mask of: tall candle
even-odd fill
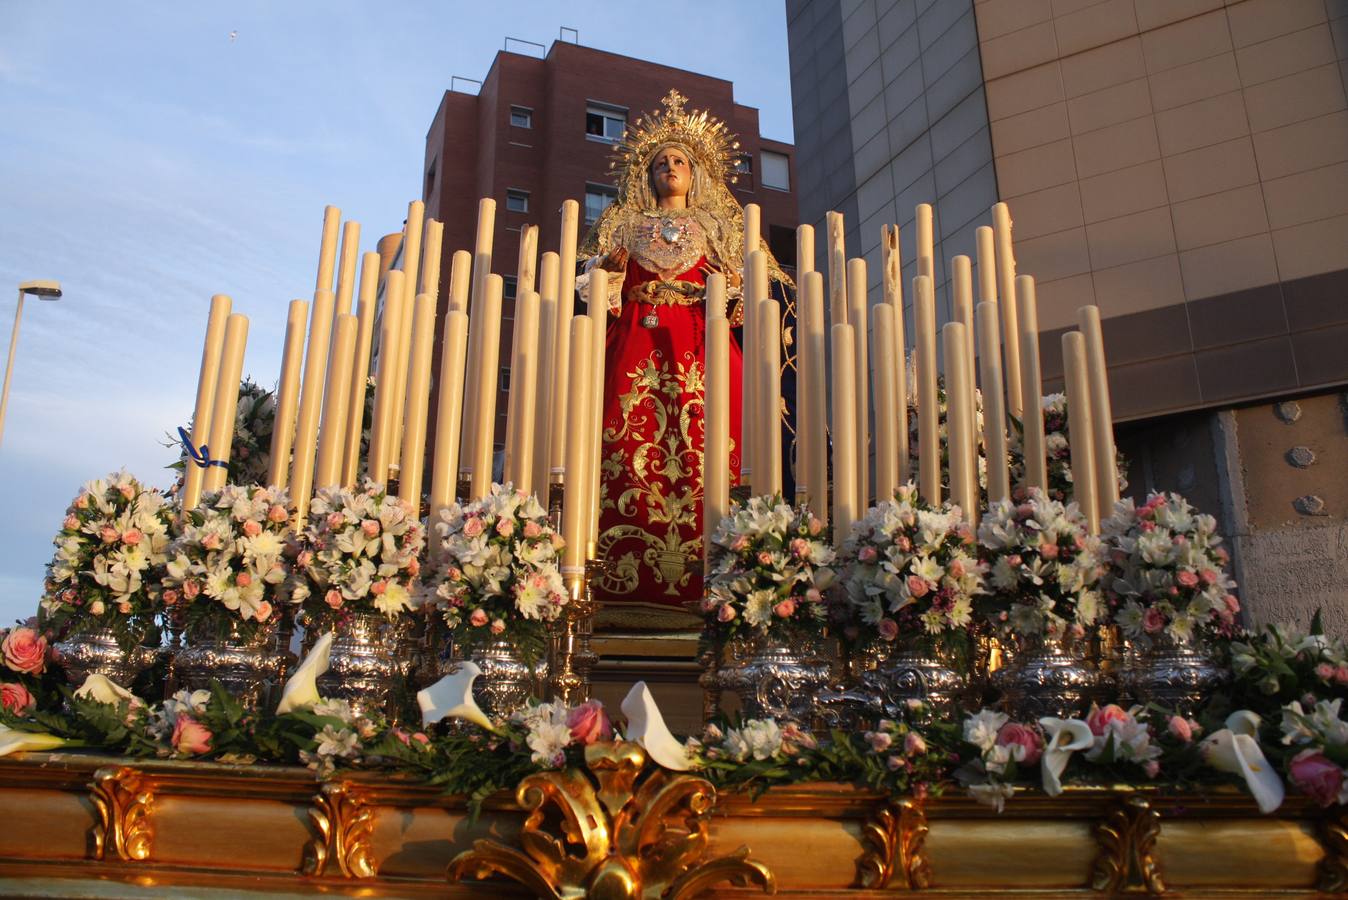
[[[503,281],[500,275],[488,275],[482,298],[482,326],[478,362],[481,368],[477,383],[477,393],[473,405],[474,420],[472,424],[474,440],[473,468],[470,484],[470,500],[475,501],[488,495],[492,481],[499,363],[499,348]]]
[[[381,262],[378,252],[368,252],[362,258],[362,262],[358,303],[358,324],[349,392],[349,406],[347,416],[347,434],[343,453],[342,484],[348,487],[354,486],[359,470],[361,443],[363,434],[370,361],[377,304],[378,279]]]
[[[565,378],[559,378],[553,361],[556,348],[558,309],[557,297],[558,255],[551,250],[542,254],[539,271],[539,291],[540,295],[538,383],[535,406],[534,464],[531,479],[534,490],[543,506],[547,507],[549,499],[551,428],[551,412],[555,392],[566,390]]]
[[[440,368],[430,506],[430,522],[440,522],[439,512],[453,502],[457,485],[463,405],[464,369],[466,361],[467,340],[469,320],[466,312],[452,309],[445,317],[442,334]]]
[[[432,359],[434,350],[434,325],[436,309],[436,299],[431,293],[417,294],[413,312],[414,325],[413,332],[414,341],[409,362],[408,393],[405,408],[404,438],[400,466],[399,497],[419,513],[422,492]]]
[[[966,361],[966,374],[970,385],[974,385],[975,355],[974,307],[971,262],[967,255],[957,255],[951,259],[952,273],[952,289],[954,313],[954,319],[965,326],[966,347],[964,357]]]
[[[404,274],[398,270],[389,270],[385,277],[382,314],[380,320],[380,339],[369,453],[367,461],[367,476],[378,484],[387,484],[391,456],[390,429],[392,422],[392,398],[396,368],[395,356],[404,298],[401,281]]]
[[[923,203],[916,206],[915,215],[917,274],[928,277],[932,282],[933,294],[935,288],[933,210],[932,205]]]
[[[857,517],[856,496],[855,373],[854,334],[852,326],[845,324],[835,324],[831,329],[834,376],[832,382],[833,430],[833,531],[835,547],[841,547],[849,535],[853,523]]]
[[[344,448],[347,435],[346,420],[349,410],[351,374],[358,324],[357,317],[348,313],[336,316],[330,347],[326,394],[324,398],[316,464],[313,485],[318,488],[338,486],[340,482]]]
[[[348,220],[343,224],[340,251],[336,295],[335,314],[339,316],[350,312],[354,290],[356,285],[356,269],[359,252],[359,243],[361,227],[358,222]]]
[[[997,304],[991,300],[978,303],[977,312],[980,372],[983,388],[983,435],[987,464],[988,497],[991,502],[1010,498],[1005,407]]]
[[[217,384],[219,377],[227,321],[231,313],[232,301],[227,295],[217,294],[211,298],[198,382],[190,440],[198,452],[203,443],[208,444],[208,450],[215,450],[209,444]],[[194,509],[199,503],[208,470],[188,460],[184,475],[182,506],[184,510]]]
[[[758,204],[750,203],[744,205],[743,228],[743,257],[746,261],[750,254],[760,249],[761,233],[761,212]]]
[[[424,227],[424,202],[415,200],[409,204],[406,225],[406,238],[403,250],[403,272],[404,310],[399,337],[397,360],[396,392],[393,398],[393,427],[390,433],[392,444],[391,460],[400,461],[404,433],[406,404],[415,318],[414,309]]]
[[[573,417],[568,421],[573,434],[564,443],[566,450],[566,493],[563,508],[563,574],[572,578],[579,578],[583,573],[589,524],[586,478],[588,471],[588,448],[586,438],[593,395],[590,369],[593,359],[591,336],[591,321],[588,316],[573,316],[570,322],[569,345],[574,357],[574,363],[565,371],[568,377],[569,408]]]
[[[1085,339],[1080,332],[1072,331],[1061,335],[1068,416],[1070,458],[1073,478],[1073,496],[1087,521],[1090,533],[1099,534],[1100,510],[1095,491],[1096,487],[1090,386],[1088,378]]]
[[[845,253],[844,217],[841,213],[830,211],[826,215],[828,246],[829,305],[830,323],[834,325],[847,323],[847,263]]]
[[[576,256],[576,240],[578,225],[578,204],[573,200],[566,200],[562,206],[561,236],[558,255],[556,338],[553,356],[553,372],[568,372],[571,360],[570,342],[571,322],[573,317]],[[550,477],[560,479],[564,472],[564,452],[567,436],[569,392],[558,385],[554,392],[550,411],[549,442]]]
[[[870,400],[869,392],[868,311],[867,285],[868,281],[866,261],[860,258],[848,260],[847,287],[848,298],[847,321],[853,328],[855,412],[854,424],[856,440],[856,510],[864,510],[869,506],[870,432],[869,418]]]
[[[809,349],[806,349],[806,324],[805,281],[814,271],[812,267],[806,271],[797,273],[797,329],[795,455],[795,504],[809,503],[810,491],[809,487],[810,447],[806,432],[806,423],[812,421],[811,416],[809,391],[805,382]],[[797,228],[798,258],[802,232]],[[812,245],[813,234],[808,238]]]
[[[518,298],[531,291],[536,291],[537,252],[539,229],[537,225],[526,225],[521,229],[517,271],[516,296]]]
[[[907,352],[902,285],[902,271],[900,247],[900,232],[897,225],[888,225],[882,232],[884,301],[892,308],[894,337],[893,356],[895,371],[895,389],[894,402],[897,421],[897,484],[905,484],[910,477],[910,459],[908,413]]]
[[[333,279],[336,262],[338,233],[341,214],[340,209],[329,204],[324,210],[318,270],[315,289],[331,291],[333,287]]]
[[[289,305],[270,450],[268,484],[275,487],[287,487],[290,464],[295,433],[296,413],[298,405],[309,304],[305,300],[291,300]]]
[[[881,502],[892,498],[898,485],[898,448],[896,390],[897,375],[893,350],[894,313],[892,305],[881,303],[874,307],[871,322],[871,367],[875,404],[875,500]]]
[[[710,547],[711,539],[720,521],[729,511],[730,436],[729,427],[730,386],[729,381],[730,332],[728,320],[722,311],[721,315],[709,314],[707,319],[703,469],[703,523],[706,548]],[[723,310],[725,287],[724,276],[719,272],[708,277],[708,295],[719,289]]]
[[[228,463],[231,456],[237,409],[238,397],[249,324],[247,317],[240,314],[230,314],[226,321],[224,339],[220,357],[219,375],[214,396],[209,443],[213,458]],[[210,466],[202,489],[207,493],[218,491],[225,485],[228,471],[227,466]]]
[[[1019,324],[1019,318],[1016,268],[1012,240],[1012,224],[1007,203],[999,202],[992,207],[999,306],[1002,322],[1008,411],[1012,417],[1023,417],[1023,364],[1021,360],[1020,346],[1022,330]]]
[[[480,383],[484,376],[481,359],[483,350],[483,336],[487,326],[485,322],[486,304],[478,295],[471,300],[463,404],[463,426],[461,434],[461,449],[459,458],[460,480],[470,479],[476,458],[476,447],[477,435],[475,430],[477,419],[476,407],[480,394]]]
[[[591,368],[592,400],[590,407],[590,433],[587,439],[590,443],[590,471],[586,482],[590,497],[589,502],[590,517],[589,542],[594,544],[598,539],[600,500],[599,496],[601,469],[603,405],[605,372],[606,334],[609,318],[608,305],[609,301],[608,272],[598,267],[591,271],[589,313],[591,318],[593,363]]]
[[[809,273],[815,271],[815,235],[813,226],[806,224],[797,226],[797,260],[796,267],[798,284],[803,283],[804,276]]]
[[[309,340],[306,355],[296,425],[296,432],[290,478],[291,495],[296,505],[299,521],[304,521],[312,494],[315,457],[319,419],[326,382],[335,300],[331,291],[316,291],[312,307]]]
[[[973,400],[971,387],[968,381],[967,341],[964,324],[951,321],[942,330],[948,415],[947,415],[949,474],[952,501],[958,505],[971,525],[976,527],[978,507],[978,488],[973,434],[971,429]]]
[[[825,329],[824,282],[822,273],[814,271],[807,274],[803,279],[799,384],[802,388],[801,429],[807,450],[805,463],[802,467],[807,485],[807,500],[812,511],[826,524],[829,520],[827,427],[828,411],[826,360],[828,336]]]
[[[1019,318],[1022,369],[1023,448],[1026,465],[1026,486],[1046,489],[1048,484],[1042,404],[1042,372],[1039,345],[1037,306],[1034,279],[1030,276],[1016,276],[1016,294],[1020,303]],[[1005,314],[1005,302],[1001,308]]]
[[[781,494],[783,485],[782,464],[781,382],[780,340],[781,326],[780,304],[775,299],[764,299],[759,302],[758,318],[761,347],[759,358],[760,379],[757,399],[761,412],[762,445],[761,456],[761,477],[757,477],[755,488],[759,494]]]
[[[467,314],[469,310],[470,282],[472,271],[472,254],[465,250],[458,250],[452,255],[451,262],[450,281],[448,295],[447,312],[456,311]]]
[[[990,226],[979,226],[975,231],[978,277],[978,302],[997,302],[997,280],[994,232]],[[978,345],[982,347],[981,339]]]
[[[941,456],[936,355],[936,318],[934,294],[931,278],[920,275],[914,279],[913,292],[915,306],[916,356],[919,428],[919,472],[918,485],[921,498],[933,506],[941,504]]]
[[[758,292],[763,283],[755,276],[755,260],[763,255],[757,250],[745,256],[742,292],[743,324],[742,328],[741,449],[740,483],[753,492],[757,491],[761,472],[759,457],[763,436],[758,433],[758,416],[760,412],[757,395],[761,347],[761,341],[758,334],[758,305],[764,297]]]
[[[420,284],[418,292],[430,294],[438,302],[440,283],[440,276],[443,248],[443,238],[444,224],[434,219],[427,219],[425,223],[425,233],[422,251],[422,263],[420,271]]]
[[[1097,506],[1101,517],[1113,515],[1114,504],[1119,500],[1117,461],[1112,419],[1112,408],[1099,308],[1093,304],[1078,309],[1079,327],[1084,339],[1087,364],[1087,373],[1091,406]]]
[[[464,423],[460,460],[461,471],[470,471],[474,460],[472,427],[477,418],[474,406],[479,395],[478,381],[482,373],[479,366],[480,346],[477,308],[480,304],[486,281],[492,270],[496,203],[492,198],[480,198],[478,205],[478,213],[469,296],[468,310],[470,317],[468,356],[466,372],[463,419]]]
[[[474,248],[470,295],[470,304],[477,304],[485,285],[485,279],[491,272],[494,241],[494,230],[496,203],[492,198],[480,198],[478,205],[478,214]]]
[[[513,414],[520,424],[508,429],[514,442],[507,446],[507,460],[506,479],[518,490],[528,494],[533,492],[535,433],[535,413],[538,382],[540,298],[536,291],[530,290],[519,296],[516,306],[511,372],[511,394]]]

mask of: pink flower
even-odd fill
[[[1341,665],[1335,669],[1335,681],[1342,685],[1343,684],[1348,684],[1348,665]]]
[[[65,517],[63,524],[63,528],[66,530],[76,530],[79,526],[79,520],[74,514],[70,514]]]
[[[173,589],[167,589],[163,591],[162,596],[163,601],[168,607],[176,604],[180,598],[180,595],[178,591]]]
[[[340,609],[343,604],[343,598],[339,590],[335,589],[329,589],[326,593],[324,598],[327,605],[333,609]]]
[[[118,485],[118,490],[122,497],[127,500],[131,500],[135,496],[135,491],[132,485],[128,484]]]
[[[388,585],[387,580],[380,580],[375,582],[371,585],[370,592],[376,596],[380,596],[386,592]]]
[[[331,512],[326,519],[327,529],[334,531],[343,528],[345,520],[343,514],[336,512]]]
[[[470,623],[476,627],[481,627],[487,624],[489,618],[485,610],[481,608],[478,608],[473,610],[470,616]]]
[[[575,707],[568,712],[566,724],[570,729],[573,740],[584,745],[589,745],[600,741],[609,740],[612,736],[612,726],[601,702],[597,700],[590,700]]]
[[[792,598],[788,598],[776,604],[773,608],[774,614],[780,618],[788,618],[793,615],[796,610],[796,601]]]
[[[961,560],[957,559],[951,562],[948,568],[949,573],[952,578],[959,579],[964,577],[967,571],[965,566]]]
[[[1143,770],[1147,777],[1154,780],[1158,775],[1160,771],[1160,762],[1155,759],[1149,759],[1143,765]]]
[[[515,523],[513,519],[505,518],[498,519],[495,529],[497,534],[503,537],[508,537],[513,534],[515,527]]]
[[[898,771],[907,767],[907,760],[900,756],[892,755],[887,758],[886,762],[887,768],[891,771]]]
[[[1212,569],[1204,569],[1199,575],[1200,578],[1205,585],[1212,585],[1216,583],[1218,579],[1218,573]]]
[[[171,740],[172,744],[176,752],[188,755],[198,755],[210,752],[211,748],[212,732],[189,715],[179,714],[176,720]]]
[[[904,743],[904,751],[905,755],[911,756],[927,752],[928,747],[922,735],[916,732],[911,731],[905,736]]]
[[[766,566],[771,565],[773,561],[771,553],[767,551],[760,551],[757,557],[759,564]]]
[[[1227,594],[1223,596],[1223,601],[1229,611],[1234,615],[1240,611],[1240,607],[1239,602],[1235,595],[1231,594]]]
[[[878,557],[878,554],[875,548],[871,546],[863,546],[858,553],[858,558],[861,563],[874,563]]]
[[[186,580],[182,586],[182,590],[184,598],[191,600],[200,594],[201,590],[201,585],[198,581],[192,580]]]
[[[542,533],[542,528],[537,522],[531,521],[527,521],[522,530],[523,536],[527,539],[531,539],[539,537]]]
[[[87,509],[90,502],[89,497],[87,493],[81,493],[74,502],[74,507],[81,510]]]
[[[270,507],[268,511],[267,518],[270,522],[279,524],[285,522],[288,518],[288,512],[284,506],[278,504]]]
[[[811,587],[806,590],[805,597],[808,602],[813,603],[818,603],[822,602],[822,594],[816,587]]]
[[[12,630],[0,643],[0,653],[6,666],[13,671],[28,674],[41,674],[45,669],[47,650],[47,641],[35,629],[27,627],[19,627]]]
[[[261,533],[262,529],[261,523],[255,520],[249,519],[244,522],[242,526],[243,533],[248,537],[255,537]]]
[[[722,623],[727,623],[733,620],[736,616],[736,611],[731,605],[722,605],[717,612],[717,620]]]
[[[1328,806],[1336,802],[1344,780],[1343,770],[1318,750],[1309,749],[1300,753],[1291,760],[1288,769],[1290,780],[1303,793],[1310,797],[1322,806]]]
[[[790,543],[789,547],[793,556],[800,559],[804,559],[808,557],[809,553],[809,543],[801,538],[795,538]],[[871,548],[863,548],[863,552],[867,549]]]
[[[470,516],[465,521],[463,527],[463,533],[469,537],[475,537],[481,535],[485,529],[485,525],[481,518],[476,516]]]
[[[491,633],[498,635],[504,631],[506,626],[504,621],[498,618],[493,620],[491,623],[490,628]]]
[[[272,605],[266,601],[262,601],[259,605],[255,613],[255,620],[258,622],[264,622],[271,617],[273,610]]]
[[[241,572],[236,575],[236,586],[243,588],[250,586],[252,582],[252,576],[247,572]]]
[[[363,535],[368,538],[372,538],[376,536],[380,533],[380,524],[377,520],[371,519],[366,519],[361,522],[361,530]]]
[[[882,753],[889,749],[892,744],[892,738],[889,733],[881,731],[882,732],[866,732],[865,737],[873,752],[878,753]]]
[[[1336,668],[1328,663],[1320,663],[1315,668],[1315,675],[1323,681],[1328,682],[1334,678]]]
[[[313,552],[307,549],[302,551],[297,555],[296,564],[302,568],[306,568],[311,565],[313,558]]]
[[[35,699],[24,685],[17,683],[0,683],[0,707],[16,715],[26,715],[36,704]]]
[[[742,552],[748,548],[750,542],[748,536],[742,534],[737,536],[731,545],[731,550],[738,552]]]
[[[100,538],[103,543],[113,543],[119,540],[120,536],[118,531],[110,526],[106,525],[100,529]]]
[[[1168,722],[1168,730],[1171,735],[1183,743],[1190,743],[1193,738],[1193,730],[1189,721],[1181,716],[1171,716]]]
[[[886,641],[892,641],[896,639],[899,630],[896,622],[892,618],[885,617],[880,620],[877,625],[879,636]]]
[[[1127,721],[1131,716],[1121,707],[1115,704],[1109,704],[1103,707],[1093,706],[1087,718],[1087,724],[1094,735],[1099,736],[1104,734],[1108,725],[1115,721]]]
[[[909,575],[907,581],[908,588],[910,593],[914,598],[919,599],[929,593],[930,589],[927,581],[921,577],[916,575]]]
[[[811,536],[816,536],[820,534],[823,528],[823,524],[821,520],[813,516],[811,516],[808,523],[808,531]]]
[[[220,536],[213,532],[205,535],[202,539],[201,543],[203,548],[209,551],[213,551],[220,548]]]
[[[1020,567],[1023,563],[1023,558],[1018,554],[1012,554],[1007,557],[1007,564],[1013,568]]]
[[[1194,572],[1187,570],[1180,570],[1176,575],[1176,581],[1180,585],[1187,588],[1192,588],[1197,586],[1199,582],[1199,576]]]
[[[1043,741],[1039,734],[1027,726],[1014,722],[1008,722],[999,730],[996,740],[997,745],[1010,748],[1012,755],[1019,763],[1029,766],[1036,764],[1042,755]],[[1022,748],[1019,756],[1014,752],[1017,747]]]
[[[122,600],[117,603],[119,613],[127,615],[131,614],[132,606],[129,600]]]
[[[1057,544],[1045,538],[1039,545],[1038,550],[1041,557],[1046,560],[1053,560],[1058,558],[1059,554],[1059,548]]]
[[[1159,609],[1155,607],[1149,607],[1144,611],[1142,624],[1145,632],[1153,634],[1159,632],[1165,627],[1166,621],[1164,613]]]

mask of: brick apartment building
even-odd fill
[[[608,166],[613,148],[628,122],[659,108],[659,101],[673,87],[688,97],[690,109],[706,109],[725,121],[738,138],[742,155],[734,195],[742,204],[757,203],[762,209],[763,234],[783,266],[794,266],[797,205],[794,190],[794,146],[760,136],[758,109],[735,103],[732,82],[558,40],[543,58],[499,51],[477,95],[446,90],[426,138],[423,197],[428,215],[444,223],[441,302],[443,308],[453,252],[473,249],[478,198],[491,197],[497,201],[493,270],[505,278],[501,355],[503,374],[508,366],[516,266],[522,226],[539,225],[539,252],[558,248],[561,204],[567,199],[576,199],[582,207],[581,238],[616,193]],[[497,445],[505,438],[505,378],[497,405]]]

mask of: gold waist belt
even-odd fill
[[[678,280],[674,281],[657,281],[653,280],[642,283],[632,290],[630,299],[636,302],[659,306],[669,305],[674,306],[689,306],[701,303],[703,298],[703,286],[696,283]]]

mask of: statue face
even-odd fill
[[[686,197],[692,185],[692,167],[687,155],[677,148],[669,147],[659,151],[651,162],[650,172],[657,197]]]

